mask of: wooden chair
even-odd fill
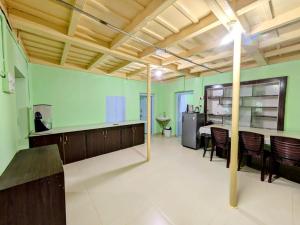
[[[246,156],[251,159],[253,157],[257,158],[260,160],[261,164],[261,181],[264,181],[264,178],[266,166],[266,159],[268,155],[264,152],[264,135],[259,134],[251,132],[241,131],[239,131],[239,157],[238,170],[240,170],[242,161],[244,156]]]
[[[211,151],[211,148],[209,148],[209,145],[211,141],[211,134],[202,134],[202,139],[204,142],[203,148],[204,152],[203,153],[203,157],[205,157],[207,151]],[[206,126],[211,125],[214,123],[211,121],[207,121],[205,125]]]
[[[225,152],[227,161],[226,167],[229,168],[230,156],[230,146],[229,131],[226,129],[211,127],[211,136],[212,146],[210,158],[210,161],[212,161],[214,151],[221,150]]]
[[[209,148],[209,144],[211,141],[211,135],[209,134],[202,134],[202,138],[204,142],[203,149],[203,157],[205,157],[207,151],[211,151],[211,148]]]
[[[272,181],[272,175],[274,174],[275,164],[278,164],[275,166],[278,166],[281,164],[289,166],[300,166],[300,139],[276,136],[271,136],[271,148],[270,169],[269,178],[268,182],[271,183]],[[278,171],[278,167],[277,168],[277,173]]]

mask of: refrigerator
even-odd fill
[[[194,149],[199,149],[200,147],[200,140],[198,136],[199,128],[205,124],[205,119],[204,114],[196,113],[189,113],[183,112],[182,115],[182,137],[181,141],[183,146],[188,147]]]

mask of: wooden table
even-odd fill
[[[247,131],[256,133],[261,134],[265,136],[264,140],[266,145],[270,145],[270,136],[282,136],[287,137],[296,138],[300,139],[300,131],[296,132],[297,131],[282,131],[267,129],[256,128],[248,127],[240,127],[239,130],[242,131]],[[229,135],[231,138],[231,125],[217,125],[213,124],[215,125],[211,125],[200,127],[199,131],[200,135],[203,134],[211,134],[211,132],[210,128],[212,127],[216,127],[226,129],[230,130],[229,131]]]

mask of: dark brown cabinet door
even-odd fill
[[[131,126],[125,126],[121,128],[121,145],[122,149],[124,148],[128,148],[133,146],[133,127]]]
[[[29,142],[30,148],[43,146],[48,145],[57,144],[59,149],[60,157],[64,164],[65,162],[64,152],[63,139],[63,134],[55,134],[51,135],[46,135],[42,136],[30,137]]]
[[[121,128],[119,127],[113,127],[111,128],[107,128],[105,134],[105,153],[107,153],[119,150],[121,149]]]
[[[105,153],[105,129],[96,129],[98,130],[87,131],[86,135],[87,147],[87,158],[94,157]]]
[[[84,132],[72,132],[70,133],[65,133],[64,136],[64,144],[65,158],[65,162],[67,163],[71,163],[77,161],[82,160],[86,158],[86,133]]]
[[[135,124],[137,125],[133,125],[133,144],[135,145],[139,145],[144,143],[145,142],[144,125],[145,124]]]

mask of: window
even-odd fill
[[[125,121],[125,97],[123,96],[106,96],[106,122],[111,123]]]

